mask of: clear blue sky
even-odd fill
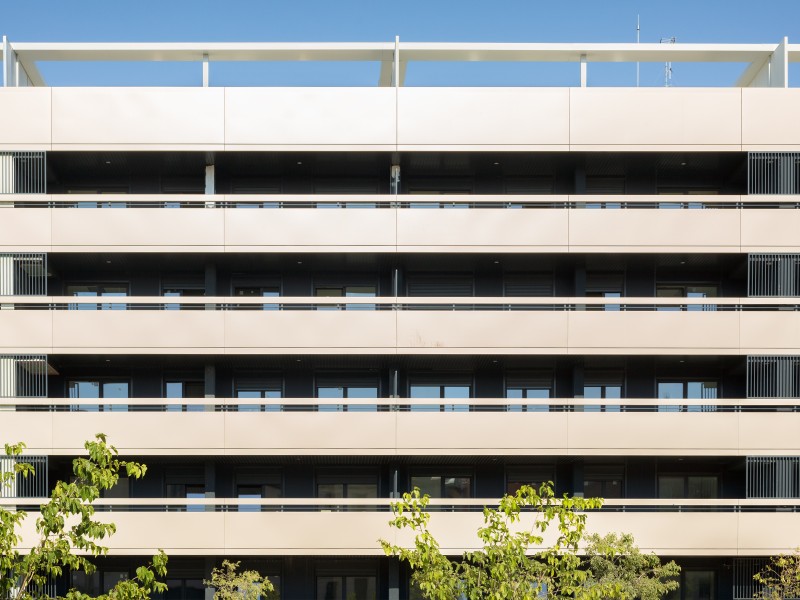
[[[283,0],[135,0],[0,0],[0,32],[15,41],[392,41],[397,34],[405,41],[557,42],[635,42],[636,14],[641,15],[641,41],[650,42],[675,35],[679,42],[777,43],[786,35],[791,42],[800,43],[800,0],[774,0],[767,2],[736,0],[526,0],[427,0]],[[576,85],[578,65],[481,64],[466,63],[456,65],[412,64],[408,72],[407,85]],[[211,64],[211,85],[373,85],[377,78],[377,64],[280,64]],[[42,64],[41,69],[49,83],[87,85],[198,85],[200,76],[198,65],[165,63],[145,65],[63,64]],[[730,85],[741,71],[742,65],[673,65],[673,85]],[[589,65],[589,85],[630,85],[635,80],[633,65]],[[642,65],[642,85],[663,85],[663,64]],[[800,69],[792,65],[790,76],[794,86],[800,78]]]

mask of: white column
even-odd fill
[[[580,87],[584,88],[587,87],[587,54],[580,54]]]
[[[14,193],[15,189],[14,164],[14,158],[12,153],[4,152],[0,152],[0,194],[9,194]]]
[[[7,398],[12,398],[17,395],[16,384],[16,358],[13,356],[0,356],[0,397]]]
[[[9,479],[8,483],[2,485],[2,489],[0,489],[0,497],[5,498],[15,498],[17,495],[16,477]],[[4,457],[0,459],[0,473],[4,477],[6,473],[14,472],[15,459]]]
[[[7,254],[0,254],[0,310],[13,310],[13,305],[2,303],[2,296],[14,296],[14,259],[13,255]]]
[[[205,170],[205,182],[204,193],[207,195],[211,195],[215,194],[215,167],[212,163],[211,165],[206,165]],[[206,208],[214,208],[216,204],[212,201],[207,201],[205,204]]]

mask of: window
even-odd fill
[[[278,473],[238,472],[236,475],[236,498],[244,499],[281,498],[283,494],[282,476]],[[237,507],[239,512],[258,512],[262,510],[262,507],[254,505],[241,504]]]
[[[283,397],[283,391],[282,378],[277,376],[262,378],[258,377],[242,378],[237,378],[234,382],[234,397],[244,399],[278,399]],[[281,404],[267,404],[256,403],[252,404],[241,404],[237,406],[237,411],[242,412],[279,411],[283,408]]]
[[[509,273],[504,276],[503,284],[504,288],[504,296],[509,297],[552,297],[554,294],[554,282],[553,273]]]
[[[323,576],[317,576],[317,591],[316,600],[377,600],[377,578],[373,575],[354,575],[350,576],[328,575]]]
[[[710,570],[688,569],[682,568],[680,576],[680,587],[668,596],[668,600],[713,600],[717,598],[716,591],[716,575],[714,571]]]
[[[658,475],[658,488],[659,498],[713,499],[719,497],[719,479],[717,475],[694,474],[677,473],[679,474],[669,474],[667,473]]]
[[[623,371],[609,370],[595,370],[591,369],[585,371],[584,380],[583,397],[587,399],[619,399],[623,397],[624,375]],[[590,412],[620,412],[620,404],[604,404],[602,405],[586,405],[583,411]]]
[[[129,398],[129,381],[90,378],[71,380],[67,381],[67,394],[69,398],[91,399],[114,398]],[[106,404],[98,403],[97,405],[91,404],[81,404],[71,405],[70,411],[128,411],[128,404]]]
[[[553,379],[552,372],[546,371],[538,373],[514,374],[506,376],[505,397],[523,400],[528,399],[547,399],[553,396]],[[508,404],[508,411],[515,411],[546,412],[550,407],[546,404],[529,404],[522,402],[518,404]]]
[[[349,297],[353,298],[376,297],[376,285],[315,285],[314,294],[317,297]],[[343,307],[347,310],[376,310],[376,304],[334,304],[332,305],[321,305],[317,306],[317,310],[339,310]]]
[[[719,382],[715,380],[687,379],[677,379],[673,380],[662,380],[657,382],[657,393],[659,399],[717,399],[719,390]],[[716,410],[715,405],[695,405],[693,406],[688,406],[686,410],[690,412],[704,412]],[[679,411],[681,407],[677,406],[660,406],[658,411],[665,412],[674,412]]]
[[[520,467],[508,468],[506,476],[506,494],[514,494],[521,486],[526,485],[533,487],[538,490],[541,485],[546,482],[555,482],[555,470],[553,466],[546,465],[540,466]]]
[[[467,475],[451,474],[421,474],[411,475],[410,482],[411,489],[416,487],[420,489],[421,494],[427,494],[432,498],[472,498],[472,477]]]
[[[205,484],[195,482],[193,483],[166,483],[166,498],[172,498],[201,499],[205,499]],[[186,505],[184,509],[188,512],[203,512],[206,507],[195,505]]]
[[[656,287],[656,296],[667,298],[710,298],[719,296],[719,290],[717,285],[713,284],[693,284],[671,283],[659,283]],[[716,311],[716,305],[710,304],[687,304],[684,308],[678,305],[674,306],[662,306],[658,307],[658,311],[677,311],[681,310],[696,311]]]
[[[205,385],[203,379],[175,379],[167,379],[164,383],[164,397],[172,399],[177,398],[205,398]],[[167,411],[187,411],[192,412],[196,411],[201,412],[205,409],[203,405],[178,405],[168,404]]]
[[[414,399],[467,399],[472,397],[472,382],[465,377],[453,377],[419,376],[411,379],[409,386],[409,398]],[[411,410],[428,411],[439,411],[446,412],[461,411],[465,412],[469,410],[469,404],[422,404],[412,403]]]
[[[368,473],[361,474],[343,473],[319,473],[316,479],[316,494],[318,498],[378,498],[378,493],[377,475]]]
[[[584,468],[584,497],[621,498],[624,496],[624,468],[621,466],[595,466],[591,465]]]
[[[594,272],[592,273],[587,273],[586,292],[586,297],[607,298],[621,298],[624,291],[624,274],[620,272]],[[603,305],[590,305],[586,307],[592,310],[619,311],[622,307],[618,304],[605,304]]]
[[[322,399],[375,399],[380,397],[379,381],[377,375],[341,374],[322,374],[315,377],[315,397]],[[352,412],[363,411],[373,412],[378,410],[377,404],[347,404],[343,403],[339,405],[319,405],[318,410],[322,412],[343,410]]]
[[[257,297],[280,297],[280,290],[279,286],[246,286],[238,287],[234,287],[234,296],[250,298]],[[240,309],[252,309],[275,310],[279,310],[279,304],[275,303],[264,303],[266,304],[241,305]]]
[[[71,284],[66,286],[66,295],[83,298],[90,297],[123,297],[128,295],[128,286],[125,282],[115,284]],[[97,310],[98,308],[102,310],[126,310],[127,304],[121,303],[82,304],[68,304],[69,310]]]
[[[408,297],[469,297],[474,296],[474,279],[472,274],[426,273],[410,273],[407,278],[406,291]]]
[[[202,579],[188,579],[190,578],[174,579],[170,578],[165,581],[169,589],[163,594],[164,600],[204,600],[205,596],[205,587],[202,582]]]
[[[163,297],[201,297],[205,295],[205,291],[204,287],[198,286],[170,286],[161,288]],[[174,303],[169,303],[164,305],[166,310],[181,310],[204,309],[204,306],[199,304],[185,305]]]

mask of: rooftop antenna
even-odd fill
[[[641,15],[637,14],[636,38],[637,46],[640,42],[640,16]],[[636,87],[639,87],[640,83],[640,64],[637,59],[636,68]]]
[[[672,65],[671,61],[665,62],[664,81],[664,87],[671,87],[672,83]],[[660,43],[665,44],[676,44],[676,37],[672,36],[674,37],[662,38],[660,39]]]

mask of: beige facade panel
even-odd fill
[[[218,311],[193,310],[177,311],[74,310],[74,311],[52,311],[53,329],[52,344],[55,352],[93,352],[99,349],[107,349],[111,352],[130,351],[136,352],[201,350],[206,351],[217,351],[225,346],[225,313]]]
[[[18,87],[0,87],[0,151],[17,150],[49,150],[51,143],[51,88]]]
[[[749,311],[741,313],[741,345],[743,349],[750,349],[752,354],[775,353],[779,354],[800,352],[800,313],[792,311]]]
[[[117,533],[105,542],[113,555],[148,555],[162,547],[169,556],[207,554],[226,556],[249,555],[360,555],[383,556],[377,539],[384,538],[397,543],[409,543],[410,539],[387,526],[392,513],[371,511],[257,512],[123,512],[97,513],[97,518],[117,524]],[[794,513],[732,512],[603,512],[590,514],[587,520],[588,532],[631,532],[642,551],[672,556],[767,556],[792,550],[800,534],[800,523]],[[444,553],[457,553],[480,546],[475,533],[484,520],[481,512],[433,512],[429,526]],[[23,538],[22,548],[29,547],[33,538],[33,523],[38,514],[30,513],[21,531]],[[519,527],[530,527],[531,515],[524,515]]]
[[[0,348],[5,349],[5,353],[34,353],[46,351],[52,344],[53,335],[52,322],[53,315],[47,311],[22,311],[5,309],[0,298]]]
[[[414,247],[415,252],[423,248],[430,251],[456,247],[472,250],[484,247],[498,248],[513,247],[524,247],[534,251],[540,248],[546,248],[550,251],[565,251],[568,245],[569,210],[563,209],[521,210],[505,209],[498,210],[482,209],[469,209],[457,210],[410,208],[397,210],[397,241],[399,249]],[[566,200],[566,197],[554,197],[555,201]]]
[[[570,88],[570,144],[584,146],[616,146],[620,149],[674,149],[701,150],[708,146],[738,150],[742,141],[741,90],[734,88],[677,88]]]
[[[549,353],[566,348],[568,341],[568,313],[547,311],[491,311],[413,311],[397,312],[397,346],[400,351],[409,352],[423,348],[440,350],[472,349],[482,354],[489,354],[505,349],[524,349],[532,353]]]
[[[569,212],[569,247],[576,252],[590,247],[600,251],[697,251],[738,252],[740,245],[740,225],[741,211],[733,209],[713,210],[685,210],[653,209],[635,210],[629,209],[613,210],[574,209]],[[597,200],[620,201],[620,197],[604,197]],[[664,197],[650,197],[657,201],[664,201]],[[702,197],[698,197],[698,202],[702,202]]]
[[[373,209],[351,210],[307,208],[281,209],[238,209],[225,209],[225,244],[229,247],[245,247],[266,250],[278,247],[294,247],[298,249],[363,245],[381,251],[394,251],[396,242],[396,211],[391,209]],[[314,200],[323,200],[315,196]]]
[[[1,411],[0,439],[25,441],[29,452],[71,456],[82,451],[84,441],[99,431],[107,433],[121,452],[138,455],[207,455],[212,456],[262,454],[287,455],[383,455],[424,456],[435,454],[474,456],[512,455],[521,456],[581,455],[592,456],[689,456],[736,456],[785,454],[797,451],[796,432],[800,426],[800,416],[794,413],[722,412],[633,412],[600,412],[436,412],[435,408],[442,400],[414,401],[429,407],[427,411],[333,412],[95,412],[29,412]],[[132,398],[128,406],[138,404]]]
[[[2,310],[0,316],[3,334],[0,343],[9,352],[124,353],[166,352],[215,353],[335,352],[380,354],[435,353],[445,352],[490,354],[501,352],[520,354],[554,353],[623,354],[678,353],[721,354],[800,353],[800,313],[792,311],[725,311],[703,310],[700,303],[688,311],[587,311],[357,310],[299,310],[295,311],[251,310],[225,311],[199,310],[120,310],[126,305],[123,298],[99,300],[97,304],[111,305],[110,310]]]
[[[446,149],[492,146],[497,147],[510,146],[522,149],[545,148],[567,150],[569,142],[569,90],[565,88],[423,88],[403,87],[398,90],[398,129],[397,142],[401,150],[412,147]]]
[[[744,88],[742,92],[742,142],[744,150],[800,150],[800,125],[797,118],[797,107],[800,102],[800,89]]]
[[[739,312],[685,311],[612,312],[569,312],[569,347],[571,352],[588,351],[592,353],[629,353],[638,354],[665,353],[670,354],[683,351],[701,354],[718,354],[739,353]]]
[[[52,88],[53,149],[123,148],[157,149],[181,147],[185,149],[222,149],[224,142],[224,88]]]
[[[231,311],[224,313],[225,339],[224,347],[230,350],[237,349],[286,348],[302,349],[306,348],[337,349],[352,353],[363,350],[371,353],[394,350],[396,337],[395,326],[395,313],[391,311],[380,311],[358,310],[348,311],[329,310],[303,311]]]
[[[51,210],[44,208],[13,208],[0,206],[0,251],[12,252],[29,251],[49,251],[51,243]]]
[[[84,249],[94,247],[118,247],[137,248],[183,246],[189,251],[208,246],[224,247],[224,215],[222,211],[198,209],[163,209],[159,208],[107,209],[62,208],[52,210],[52,245],[61,249],[71,247]],[[96,195],[88,201],[96,201]]]
[[[741,239],[742,251],[759,252],[796,252],[800,246],[800,211],[793,209],[748,209],[742,211]]]
[[[393,150],[396,140],[395,90],[391,88],[225,88],[225,143],[229,149],[252,147],[267,148],[271,146],[302,146],[321,147],[366,146],[375,149]]]

